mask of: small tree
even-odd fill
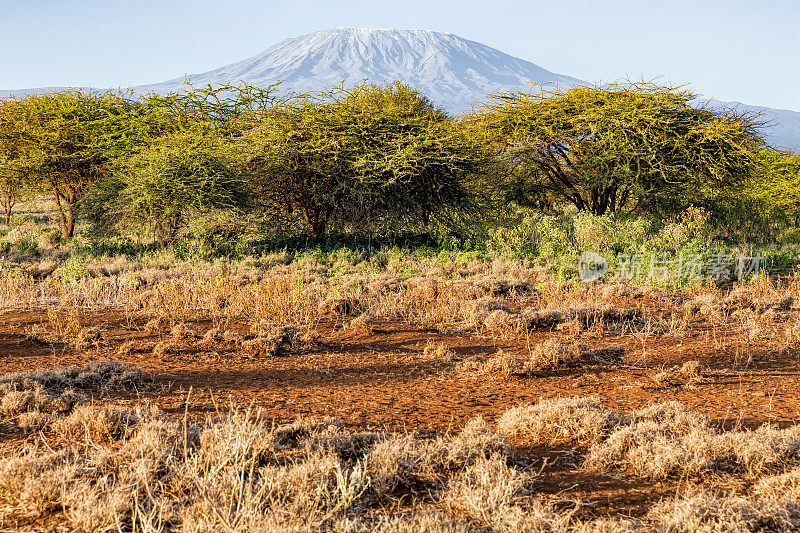
[[[15,160],[12,147],[0,147],[0,207],[2,207],[4,213],[6,226],[10,224],[11,214],[14,207],[21,198],[25,189],[24,174],[20,167],[19,163]]]
[[[756,149],[762,141],[756,136],[756,124],[748,117],[725,114],[688,105],[696,97],[689,92],[647,83],[605,88],[583,86],[560,92],[541,91],[527,94],[517,93],[498,96],[495,103],[473,119],[482,127],[489,143],[509,170],[510,181],[508,189],[519,203],[540,206],[551,201],[568,202],[578,209],[598,214],[641,208],[675,210],[691,202],[702,187],[726,188],[749,176],[755,166]]]
[[[20,99],[5,100],[0,108],[0,147],[7,151],[13,150],[20,169],[36,185],[48,188],[53,194],[58,208],[63,237],[73,237],[78,206],[83,197],[86,184],[104,179],[109,175],[116,160],[133,152],[149,140],[151,126],[146,115],[142,114],[138,105],[119,94],[69,91],[67,92],[28,96]]]
[[[135,230],[144,227],[151,228],[157,241],[163,244],[174,242],[192,219],[219,209],[232,209],[244,207],[248,201],[247,184],[242,178],[218,141],[208,136],[183,133],[158,139],[148,147],[132,157],[109,180],[93,191],[90,216],[97,227],[118,230],[124,228]]]
[[[0,207],[2,207],[6,225],[9,226],[13,209],[22,197],[24,192],[24,184],[22,175],[14,172],[8,172],[0,168]]]

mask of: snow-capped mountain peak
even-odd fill
[[[366,28],[337,28],[286,39],[251,58],[206,73],[191,75],[192,83],[198,85],[245,82],[255,85],[266,85],[281,81],[283,88],[298,91],[316,90],[341,84],[352,85],[365,80],[378,83],[399,80],[421,91],[435,102],[454,112],[464,111],[488,93],[527,88],[533,82],[542,83],[575,84],[580,80],[548,71],[530,62],[519,59],[482,44],[451,34],[433,31]],[[181,88],[186,79],[180,78],[158,84],[138,87],[137,91],[164,92]]]

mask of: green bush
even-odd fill
[[[203,231],[212,228],[218,221],[226,218],[225,210],[234,210],[247,207],[249,198],[248,183],[236,169],[236,165],[217,140],[206,137],[180,134],[157,140],[150,146],[127,161],[114,177],[96,188],[90,202],[94,206],[90,214],[94,224],[95,233],[106,233],[123,229],[134,230],[148,227],[161,245],[175,243],[192,222],[202,221]]]

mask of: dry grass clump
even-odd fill
[[[350,316],[356,316],[364,309],[360,301],[356,298],[332,298],[321,302],[318,307],[319,313],[322,314],[330,314],[328,313]]]
[[[445,507],[452,512],[464,516],[475,526],[497,530],[510,521],[510,516],[523,509],[516,507],[524,492],[526,483],[526,475],[508,466],[505,457],[494,455],[488,458],[481,458],[466,467],[463,472],[449,483],[441,498]]]
[[[363,334],[369,334],[373,333],[374,325],[376,321],[375,316],[370,313],[366,312],[359,315],[350,322],[349,328],[356,332]]]
[[[424,358],[431,361],[446,362],[453,362],[459,359],[456,353],[445,343],[436,343],[431,340],[429,340],[424,347],[422,354]]]
[[[613,325],[620,326],[640,320],[643,312],[638,308],[609,308],[587,307],[560,309],[548,308],[544,309],[528,308],[519,313],[510,310],[507,305],[495,304],[496,309],[489,311],[486,307],[476,306],[469,318],[469,322],[475,327],[483,327],[491,333],[498,334],[509,337],[531,331],[539,330],[548,331],[563,328],[571,321],[578,330],[584,330],[593,327],[605,327]]]
[[[228,330],[222,332],[222,340],[227,343],[235,345],[240,345],[246,340],[245,336],[237,332]]]
[[[160,476],[185,446],[193,446],[192,434],[180,430],[180,424],[160,416],[157,412],[113,407],[100,408],[86,405],[77,409],[68,417],[54,422],[48,448],[27,444],[19,456],[0,459],[0,487],[11,512],[0,519],[6,525],[18,524],[21,518],[33,519],[55,511],[63,513],[60,522],[69,529],[89,531],[115,529],[136,529],[153,530],[141,523],[154,507],[168,502],[164,497],[154,497],[156,493],[171,489],[162,484],[170,479]],[[162,524],[168,523],[171,505],[164,505],[158,514]]]
[[[259,334],[254,338],[241,341],[241,349],[250,356],[264,356],[269,357],[284,356],[296,353],[313,342],[313,337],[297,327],[272,325],[266,326],[262,324],[257,330]]]
[[[506,338],[510,338],[518,335],[524,333],[526,324],[521,314],[517,313],[511,313],[502,309],[496,309],[488,314],[483,322],[483,327],[485,331],[493,335]]]
[[[70,411],[74,406],[87,400],[85,395],[77,392],[73,389],[106,393],[111,390],[140,390],[152,387],[152,381],[139,369],[120,363],[109,361],[97,361],[81,366],[76,366],[53,370],[7,374],[0,377],[0,411],[9,416],[19,415],[27,412],[62,413]],[[30,418],[24,423],[31,422],[34,418]]]
[[[175,325],[171,330],[171,334],[172,338],[178,340],[191,339],[199,337],[199,331],[198,327],[194,324],[187,322],[182,322]]]
[[[641,298],[645,296],[652,296],[656,291],[651,288],[645,288],[639,287],[625,283],[615,283],[602,286],[599,292],[600,297],[606,300],[620,299],[624,299],[628,298],[635,299]]]
[[[19,428],[25,431],[43,431],[55,424],[62,424],[80,411],[89,398],[86,394],[75,389],[105,393],[111,390],[126,390],[147,389],[153,386],[152,380],[146,377],[140,369],[129,367],[120,363],[101,361],[77,367],[28,373],[8,374],[0,377],[0,412],[5,415],[11,417]],[[67,432],[62,426],[62,434]]]
[[[716,295],[712,294],[702,294],[694,297],[683,304],[683,308],[691,315],[699,315],[704,317],[721,315],[722,309],[722,305]]]
[[[640,308],[606,308],[604,309],[593,307],[578,308],[570,309],[568,314],[571,318],[579,323],[583,328],[589,328],[598,323],[602,325],[625,322],[630,322],[636,320],[641,319],[643,313]]]
[[[501,433],[526,444],[535,445],[550,445],[571,444],[586,445],[598,442],[610,434],[620,421],[619,414],[602,406],[597,397],[571,397],[548,400],[544,400],[532,405],[523,405],[506,411],[498,421],[498,428]]]
[[[462,312],[465,322],[470,326],[476,328],[482,327],[491,313],[498,310],[510,314],[511,310],[507,301],[500,299],[487,296],[468,302],[462,307]]]
[[[72,339],[71,344],[74,349],[79,351],[101,347],[104,343],[101,327],[94,326],[93,327],[81,328],[77,335]]]
[[[84,395],[78,394],[71,390],[67,390],[59,392],[49,392],[40,384],[36,383],[19,389],[5,389],[0,392],[0,412],[7,416],[15,416],[30,412],[49,413],[58,413],[70,411],[73,406],[86,400]],[[24,423],[33,422],[30,418]]]
[[[174,343],[170,341],[160,341],[154,345],[152,350],[152,354],[157,357],[162,357],[166,355],[177,354],[180,348]]]
[[[490,428],[484,419],[477,418],[470,421],[460,433],[452,436],[444,436],[431,439],[421,439],[409,434],[394,435],[377,441],[366,456],[366,462],[376,495],[383,500],[399,488],[428,488],[440,486],[453,472],[457,472],[480,459],[498,455],[508,457],[513,453],[513,449],[505,437]]]
[[[129,355],[138,351],[139,349],[139,344],[135,340],[130,340],[124,342],[118,346],[116,353],[119,355]]]
[[[800,462],[800,425],[780,430],[769,426],[763,426],[753,431],[720,432],[711,427],[706,418],[692,413],[680,404],[670,402],[635,412],[625,417],[625,423],[616,429],[604,440],[593,445],[586,459],[586,468],[596,471],[626,470],[641,476],[656,479],[699,475],[705,473],[737,472],[753,476],[784,469]]]
[[[526,365],[527,369],[532,372],[548,369],[579,366],[586,363],[591,364],[616,365],[622,364],[625,351],[624,347],[617,345],[595,348],[579,342],[565,342],[554,339],[550,339],[535,346]]]
[[[470,373],[504,380],[509,379],[513,376],[531,376],[549,369],[580,366],[586,364],[618,365],[622,363],[622,357],[625,353],[625,348],[618,345],[613,345],[600,348],[594,348],[579,342],[563,342],[553,338],[534,347],[527,359],[514,356],[506,353],[501,350],[489,359],[471,358],[460,363],[456,368],[456,372]]]
[[[458,364],[456,368],[456,373],[465,373],[502,380],[508,380],[513,376],[519,374],[525,374],[527,370],[526,361],[504,352],[501,350],[487,359],[473,358],[467,359]]]
[[[215,327],[211,327],[203,334],[202,339],[202,343],[210,345],[215,345],[213,344],[224,342],[224,335],[225,331],[223,329]]]
[[[151,319],[145,323],[144,328],[145,332],[151,335],[159,333],[163,330],[165,326],[165,322],[163,318],[159,316]]]
[[[795,500],[800,500],[800,467],[776,476],[769,476],[761,479],[753,488],[754,492],[760,496],[778,501],[786,499]]]
[[[556,309],[536,309],[530,308],[523,311],[522,316],[529,330],[552,330],[567,320],[567,315],[564,311]]]
[[[722,496],[703,492],[677,499],[664,501],[649,511],[647,519],[658,526],[658,530],[679,533],[748,533],[756,531],[765,531],[782,532],[797,531],[800,526],[800,506],[797,501],[789,502],[780,502],[769,499],[757,499],[753,500],[734,495]]]
[[[295,447],[300,445],[303,440],[324,433],[328,434],[337,432],[344,428],[344,423],[337,419],[330,417],[317,418],[309,417],[301,417],[290,423],[279,426],[273,431],[274,445],[278,447]]]
[[[474,472],[494,467],[489,461],[504,461],[511,447],[481,419],[474,420],[459,434],[423,440],[410,435],[387,435],[347,432],[338,421],[305,419],[273,429],[258,420],[258,412],[234,410],[230,415],[199,425],[186,425],[152,409],[139,410],[86,405],[52,424],[47,446],[26,443],[18,455],[0,459],[0,497],[7,506],[0,518],[0,528],[49,515],[68,529],[86,530],[277,531],[339,530],[343,523],[351,523],[345,530],[365,531],[393,529],[399,531],[420,519],[360,517],[361,510],[382,502],[404,482],[432,488],[442,511],[455,502],[451,494],[443,504],[449,480],[475,464]],[[450,520],[442,516],[443,531]]]
[[[577,342],[563,342],[556,339],[550,339],[540,344],[536,345],[531,353],[530,364],[533,369],[538,369],[553,368],[561,366],[572,366],[578,364],[583,353],[590,349],[590,346]]]
[[[492,296],[504,296],[514,294],[523,294],[531,291],[531,286],[529,282],[524,280],[507,277],[499,276],[495,273],[476,276],[471,282],[477,287],[484,290]]]
[[[676,387],[691,387],[695,384],[703,379],[702,366],[699,361],[693,360],[686,362],[680,367],[662,370],[650,376],[657,388]]]
[[[88,404],[77,406],[67,417],[52,420],[52,430],[58,435],[59,439],[78,442],[89,442],[94,444],[111,443],[121,439],[129,438],[140,424],[147,420],[157,420],[160,416],[160,412],[152,408],[130,408],[111,405],[107,406],[99,406]]]
[[[482,418],[473,419],[458,433],[434,436],[351,431],[334,418],[303,418],[276,427],[265,422],[257,411],[236,409],[198,424],[171,417],[151,407],[78,405],[65,417],[33,410],[18,418],[20,424],[43,432],[7,449],[0,461],[0,528],[30,530],[44,523],[55,529],[87,531],[207,531],[461,532],[474,531],[575,533],[664,532],[795,531],[800,527],[799,493],[800,430],[765,428],[751,432],[719,432],[707,420],[673,401],[624,414],[605,409],[596,398],[565,398],[511,409],[500,418],[497,432]],[[702,472],[741,471],[757,473],[784,471],[756,482],[750,495],[691,494],[658,503],[641,519],[578,519],[575,506],[570,510],[556,510],[555,503],[535,496],[540,473],[524,455],[518,456],[506,435],[528,444],[590,444],[589,459],[604,446],[611,448],[604,470],[631,470],[634,458],[640,464],[658,463],[660,471],[683,476],[689,465],[704,465]],[[35,383],[40,387],[64,380],[44,372]],[[674,452],[676,446],[705,453],[702,458]],[[713,445],[691,444],[689,437],[709,440]]]

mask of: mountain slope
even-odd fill
[[[299,91],[313,90],[335,86],[346,80],[346,86],[366,80],[377,82],[400,80],[418,89],[440,105],[454,112],[462,112],[488,93],[529,88],[531,82],[567,85],[579,83],[577,79],[550,72],[530,62],[519,59],[482,44],[445,33],[420,30],[359,29],[332,29],[284,40],[252,58],[205,73],[191,76],[192,83],[197,85],[233,83],[243,81],[255,85],[267,85],[281,80],[283,88]],[[137,91],[167,92],[181,88],[185,80],[181,78],[158,84],[136,87]]]
[[[765,107],[745,104],[738,102],[727,102],[712,99],[706,101],[709,106],[713,108],[733,109],[737,111],[760,116],[756,119],[765,124],[760,128],[762,136],[772,145],[777,148],[790,150],[800,153],[800,112]]]

